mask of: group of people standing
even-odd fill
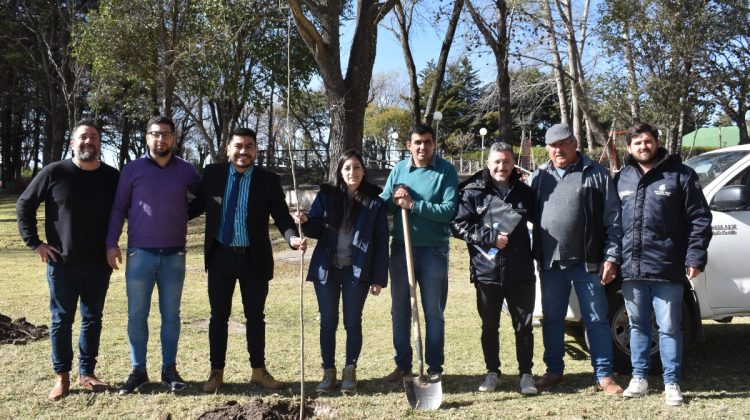
[[[481,342],[487,373],[478,391],[492,391],[500,385],[499,324],[503,301],[507,303],[515,335],[521,394],[532,395],[563,382],[565,317],[571,288],[576,291],[589,342],[597,387],[608,394],[632,397],[647,394],[652,310],[656,313],[667,404],[680,405],[681,323],[682,294],[686,280],[699,275],[706,263],[712,218],[694,172],[659,146],[658,131],[648,124],[636,124],[628,133],[629,160],[614,180],[606,169],[576,150],[577,141],[566,124],[557,124],[547,131],[545,141],[550,160],[533,173],[527,186],[517,173],[512,147],[499,141],[491,146],[486,167],[459,185],[455,167],[435,154],[436,140],[428,125],[413,126],[406,144],[411,156],[393,167],[383,190],[368,181],[362,155],[349,149],[339,157],[334,183],[322,185],[309,211],[290,215],[278,175],[253,165],[257,154],[256,133],[243,127],[234,131],[226,145],[228,162],[208,165],[200,177],[194,167],[173,154],[175,138],[173,121],[157,116],[147,124],[148,153],[125,166],[120,174],[99,160],[101,134],[93,121],[83,121],[74,128],[71,142],[74,158],[45,166],[16,203],[21,237],[46,263],[50,293],[52,360],[57,377],[48,397],[58,400],[69,393],[72,360],[71,329],[78,300],[81,306],[78,385],[98,392],[109,387],[94,375],[105,295],[112,270],[122,263],[118,242],[125,218],[128,222],[126,278],[131,373],[118,392],[129,395],[149,381],[146,369],[149,307],[154,286],[158,287],[161,318],[162,382],[174,392],[187,387],[176,368],[188,219],[206,213],[204,255],[211,315],[209,324],[210,374],[202,390],[215,393],[223,383],[228,323],[235,284],[239,283],[246,323],[247,347],[252,371],[251,382],[272,390],[284,387],[266,370],[264,306],[274,266],[268,231],[269,215],[292,249],[307,250],[303,235],[317,239],[306,278],[314,284],[320,315],[320,343],[323,373],[317,392],[357,392],[356,365],[363,345],[362,316],[367,294],[378,295],[390,276],[391,312],[395,368],[383,379],[395,383],[412,374],[411,309],[401,211],[409,212],[414,269],[425,320],[425,358],[429,380],[441,381],[444,363],[445,311],[448,295],[449,240],[452,235],[467,242],[470,259],[470,279],[476,289],[477,308],[482,321]],[[620,276],[631,326],[633,378],[625,392],[614,379],[605,287]],[[542,296],[545,375],[534,381],[532,318],[536,292],[533,260],[537,261]],[[339,383],[335,360],[335,339],[341,305],[346,333],[345,360]],[[38,239],[35,210],[44,201],[47,244]],[[390,249],[387,216],[393,214]]]
[[[234,286],[239,283],[246,321],[247,345],[252,370],[251,382],[269,389],[281,389],[284,384],[274,379],[265,366],[265,332],[264,309],[269,280],[273,277],[273,256],[268,230],[269,216],[291,247],[304,251],[307,245],[300,237],[286,204],[279,176],[253,165],[257,153],[255,132],[245,128],[234,130],[226,147],[228,162],[208,165],[201,177],[193,165],[174,155],[176,137],[174,122],[166,117],[155,117],[148,122],[146,135],[148,150],[145,155],[125,165],[121,173],[100,161],[101,131],[93,120],[80,121],[73,129],[71,142],[74,158],[47,165],[35,178],[17,201],[17,218],[22,240],[39,254],[46,266],[50,294],[52,362],[57,377],[48,397],[56,401],[69,393],[73,353],[71,342],[72,325],[79,299],[81,310],[78,386],[94,391],[103,391],[110,386],[95,375],[104,303],[112,271],[123,262],[118,242],[126,218],[128,222],[127,262],[125,272],[128,318],[127,330],[132,371],[118,390],[120,395],[130,394],[149,381],[147,369],[148,320],[154,286],[157,290],[161,321],[160,338],[162,354],[161,382],[175,393],[188,387],[177,370],[177,354],[181,323],[180,307],[185,275],[188,220],[206,212],[204,253],[211,316],[209,323],[210,375],[203,389],[214,392],[223,382],[229,319]],[[45,206],[45,225],[46,243],[39,238],[36,211],[43,202]]]

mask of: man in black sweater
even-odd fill
[[[83,120],[74,126],[71,144],[74,158],[53,163],[42,169],[19,198],[16,205],[18,225],[22,240],[37,253],[45,264],[50,294],[52,366],[57,376],[48,398],[58,401],[69,393],[70,380],[69,375],[72,365],[72,327],[77,305],[80,299],[81,321],[79,341],[79,368],[78,385],[95,392],[102,392],[109,386],[94,375],[101,331],[103,308],[112,270],[107,264],[105,241],[109,217],[119,176],[118,171],[100,161],[100,130],[92,120]],[[36,213],[41,203],[45,204],[45,227],[46,243],[39,238]]]

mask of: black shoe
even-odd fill
[[[146,372],[135,369],[133,369],[125,382],[118,390],[118,395],[124,395],[133,394],[137,390],[143,385],[149,382],[148,376]]]
[[[161,375],[161,379],[162,383],[166,386],[173,392],[179,392],[183,391],[187,388],[187,384],[180,376],[176,369],[176,365],[170,365],[163,368]]]

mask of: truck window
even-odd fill
[[[685,164],[691,167],[698,175],[701,186],[705,187],[726,170],[748,155],[750,151],[734,151],[730,152],[708,153],[697,156],[685,162]]]

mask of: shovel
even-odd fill
[[[416,283],[411,243],[409,220],[409,213],[406,209],[402,209],[402,221],[404,233],[404,243],[407,266],[412,317],[412,324],[415,338],[415,342],[419,371],[419,377],[414,377],[408,376],[403,378],[407,399],[412,409],[427,410],[435,410],[440,407],[442,400],[442,385],[440,380],[434,381],[430,381],[429,377],[424,375],[422,341],[416,292]]]

